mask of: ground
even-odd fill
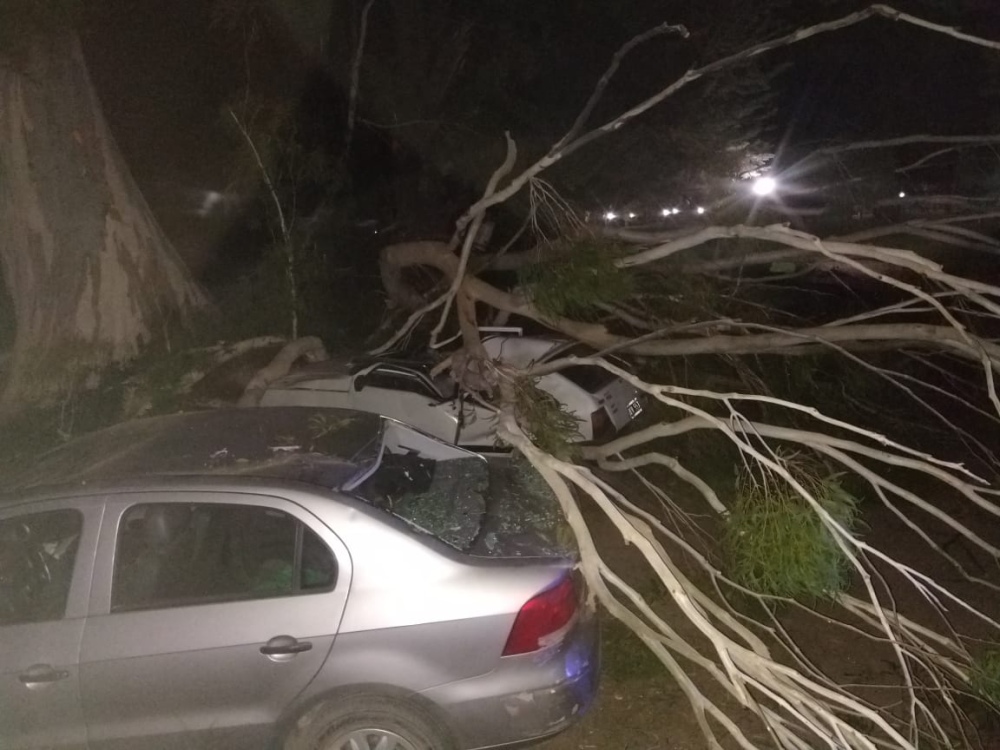
[[[604,661],[602,684],[597,702],[577,726],[539,746],[542,750],[699,750],[707,745],[680,688],[633,634],[605,616],[603,637]],[[783,619],[802,648],[834,679],[841,683],[876,685],[895,684],[899,673],[884,646],[824,624],[821,616],[790,612]],[[917,563],[937,580],[996,618],[1000,613],[1000,601],[987,590],[963,582],[950,565],[926,555],[903,524],[882,506],[866,501],[864,513],[867,537],[877,538],[880,547],[909,563]],[[662,611],[669,612],[669,603],[658,593],[650,572],[634,550],[624,546],[611,526],[592,513],[588,514],[599,548],[615,569],[647,596],[656,598]],[[981,732],[982,746],[988,750],[1000,748],[1000,734],[996,733],[996,721],[977,705],[969,709]],[[736,707],[730,712],[758,748],[774,747],[750,713]],[[928,620],[929,609],[902,586],[892,582],[900,610]],[[968,550],[949,547],[951,553],[972,565],[972,571],[1000,581],[1000,571],[972,558]],[[976,523],[976,529],[993,540],[1000,534],[1000,522]],[[958,621],[959,631],[966,635],[983,635],[973,623]],[[892,691],[873,689],[870,698],[883,701]],[[923,497],[942,496],[940,488],[925,486]],[[939,544],[947,544],[947,534],[931,529]],[[671,624],[683,631],[683,622],[679,615],[670,618]],[[710,694],[722,701],[721,690],[711,689]],[[948,498],[939,499],[948,508]],[[862,597],[862,590],[851,592]]]

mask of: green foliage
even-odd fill
[[[519,425],[538,448],[559,458],[571,458],[576,451],[572,441],[580,437],[579,424],[576,418],[556,399],[550,394],[538,388],[535,379],[527,377],[520,377],[514,382],[513,390],[515,414]]]
[[[843,590],[848,581],[848,561],[833,535],[810,505],[784,480],[775,476],[760,477],[745,469],[737,481],[736,500],[731,508],[723,539],[723,552],[727,573],[736,583],[762,595],[798,599],[813,599],[830,597]],[[795,456],[784,460],[792,474],[819,502],[836,521],[849,530],[854,530],[857,520],[857,500],[842,487],[836,475],[822,475],[822,467]]]
[[[975,695],[996,709],[1000,709],[1000,648],[993,647],[980,655],[972,662],[969,677],[969,686]]]
[[[629,299],[635,290],[634,277],[629,270],[619,268],[615,263],[626,251],[621,244],[588,237],[574,240],[564,240],[554,243],[547,250],[555,259],[529,266],[520,274],[520,282],[540,311],[553,317],[566,316],[581,318],[594,317],[598,304],[612,304]]]

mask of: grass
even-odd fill
[[[970,671],[969,680],[969,687],[975,695],[995,709],[1000,710],[1000,648],[994,647],[986,651],[973,660]]]
[[[555,317],[566,316],[587,319],[600,312],[598,305],[611,304],[629,299],[635,291],[633,273],[617,266],[616,262],[625,252],[624,247],[612,242],[591,238],[560,241],[553,250],[556,260],[530,265],[522,272],[520,280],[535,306],[544,314]]]
[[[812,600],[831,597],[844,590],[848,582],[848,560],[831,531],[812,507],[785,480],[770,476],[762,478],[744,470],[737,483],[736,495],[723,537],[723,557],[727,574],[739,585],[763,595],[801,600]],[[856,527],[858,501],[842,487],[836,476],[820,476],[817,467],[796,459],[788,463],[793,474],[836,521],[850,531]]]

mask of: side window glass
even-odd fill
[[[336,562],[332,553],[318,537],[300,521],[281,511],[258,506],[166,503],[137,505],[127,510],[119,530],[112,595],[112,609],[116,611],[193,605],[213,602],[285,596],[331,590],[336,582]]]
[[[386,369],[377,369],[358,379],[357,384],[361,388],[370,387],[414,393],[434,398],[440,397],[429,384],[417,375],[396,370]]]
[[[67,509],[18,516],[0,521],[0,626],[21,623],[62,619],[64,615],[83,521],[82,514],[75,510]]]

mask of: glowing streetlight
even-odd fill
[[[618,218],[618,214],[613,211],[606,211],[603,216],[604,220],[609,222],[614,221]]]
[[[703,215],[706,213],[706,209],[702,206],[698,206],[696,209],[696,213],[699,215]]]
[[[763,197],[773,194],[777,189],[777,182],[774,178],[768,177],[760,177],[754,181],[752,190],[755,195]]]
[[[634,219],[637,218],[637,214],[633,212],[629,212],[628,214],[628,218],[630,219]]]
[[[661,210],[661,216],[666,217],[670,216],[671,214],[671,209],[667,208],[665,208]]]
[[[907,195],[905,191],[900,191],[898,195],[899,195],[899,198],[905,198],[906,196]]]

